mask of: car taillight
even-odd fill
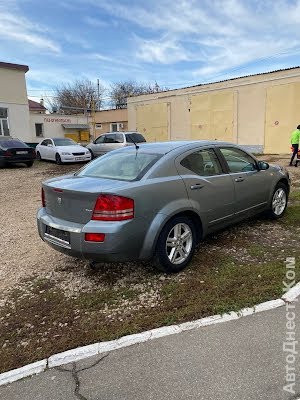
[[[113,221],[119,221],[126,220],[134,218],[134,200],[132,199],[121,196],[105,194],[102,194],[97,198],[95,206],[92,217],[92,220]]]
[[[11,151],[7,150],[6,150],[4,154],[4,155],[8,157],[13,156],[13,153]]]
[[[104,242],[105,236],[105,234],[103,233],[85,233],[85,241],[96,242]]]
[[[46,207],[45,195],[44,190],[42,187],[41,192],[42,206],[45,207]]]

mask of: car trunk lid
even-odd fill
[[[52,216],[58,218],[72,222],[84,224],[90,220],[93,212],[97,197],[102,193],[116,193],[116,190],[128,184],[128,182],[104,179],[85,177],[72,176],[70,177],[64,177],[53,179],[44,183],[43,186],[47,213]]]

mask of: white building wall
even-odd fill
[[[31,131],[29,125],[29,111],[28,104],[24,105],[20,104],[13,104],[4,102],[0,102],[0,107],[7,108],[8,110],[8,114],[9,132],[11,137],[18,138],[26,142],[31,142]]]
[[[65,137],[65,133],[72,133],[77,131],[68,129],[64,129],[62,125],[65,124],[90,124],[90,118],[86,116],[67,115],[61,114],[39,114],[31,111],[30,116],[30,126],[31,138],[30,142],[37,143],[41,141],[45,137]],[[43,124],[43,137],[36,137],[35,125],[37,123]]]
[[[0,107],[7,108],[8,110],[8,120],[10,136],[18,138],[25,141],[30,141],[31,133],[29,126],[29,111],[26,86],[25,77],[25,71],[17,70],[13,68],[4,68],[0,67]]]

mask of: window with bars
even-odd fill
[[[0,108],[0,135],[3,136],[9,136],[9,132],[8,115],[8,109],[6,108]]]

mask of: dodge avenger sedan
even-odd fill
[[[152,260],[164,271],[168,273],[181,271],[190,261],[196,246],[207,234],[231,224],[264,211],[273,219],[281,218],[287,206],[290,184],[289,175],[283,168],[260,161],[236,145],[224,142],[208,141],[179,141],[147,144],[140,146],[132,146],[111,152],[93,161],[74,174],[50,179],[42,184],[42,208],[38,211],[37,218],[40,237],[48,244],[58,251],[77,257],[99,262],[104,261]]]

